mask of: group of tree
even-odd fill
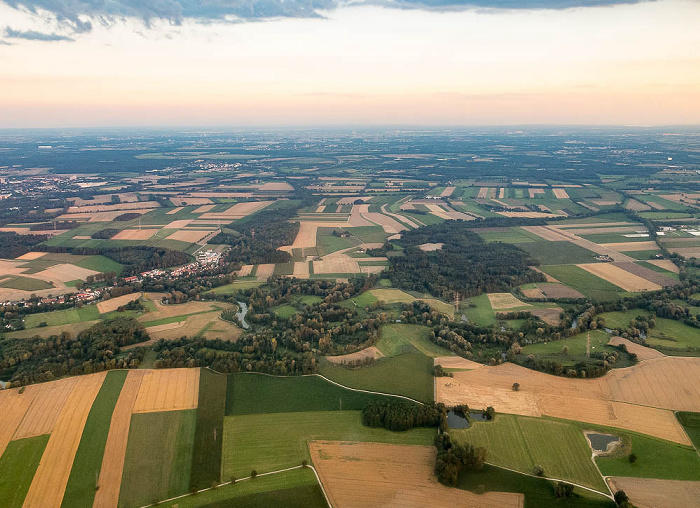
[[[28,235],[21,235],[11,232],[0,231],[0,258],[7,259],[13,259],[18,257],[31,251],[34,247],[48,238],[46,235],[36,235],[32,234]]]
[[[473,471],[481,469],[486,459],[486,449],[481,447],[475,447],[470,444],[461,445],[452,441],[448,433],[442,432],[437,435],[435,439],[435,445],[437,449],[437,455],[435,467],[435,473],[439,482],[448,486],[457,486],[460,474],[464,471]]]
[[[421,404],[408,401],[397,400],[393,401],[377,401],[369,403],[363,410],[362,417],[363,424],[370,427],[381,427],[393,431],[403,431],[418,427],[439,427],[442,421],[446,421],[446,409],[444,404]]]

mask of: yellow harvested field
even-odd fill
[[[540,237],[550,241],[568,241],[595,253],[609,256],[615,261],[624,261],[633,262],[634,259],[619,252],[619,251],[577,236],[567,231],[559,229],[553,226],[524,226],[521,228]]]
[[[700,506],[700,481],[689,481],[667,480],[647,478],[617,477],[609,477],[608,481],[613,492],[622,490],[628,495],[630,503],[639,508],[659,508],[696,507]]]
[[[613,226],[611,227],[575,228],[567,229],[566,232],[576,235],[591,235],[600,234],[623,233],[648,233],[647,229],[642,226]]]
[[[75,220],[79,221],[98,222],[112,222],[117,217],[127,212],[120,210],[116,210],[114,211],[94,212],[72,213],[60,215],[57,219],[71,221]],[[155,209],[156,208],[148,208],[144,209],[140,209],[128,210],[128,213],[132,213],[145,214]]]
[[[180,207],[182,206],[174,208],[174,209],[167,212],[166,211],[166,215],[172,215],[177,213],[181,211],[184,207]]]
[[[164,227],[164,228],[169,229],[180,229],[185,227],[194,219],[180,219],[182,220],[177,220],[173,221],[165,226]]]
[[[211,211],[214,207],[215,209],[215,205],[211,204],[206,204],[208,205],[204,205],[200,206],[191,213],[200,214],[205,213]]]
[[[323,213],[326,207],[327,206],[322,205],[318,205],[315,211],[315,213]]]
[[[241,277],[249,276],[251,273],[254,266],[255,265],[243,265],[239,271],[238,272],[238,276]]]
[[[434,365],[440,365],[444,368],[459,370],[473,370],[485,367],[485,365],[476,362],[457,356],[446,356],[442,357],[438,357],[434,358]]]
[[[433,215],[442,218],[446,220],[465,220],[469,221],[474,220],[473,216],[455,210],[446,205],[429,204],[425,204],[425,205]]]
[[[487,187],[481,187],[478,192],[477,197],[477,199],[486,199],[489,193],[489,190],[491,190]]]
[[[644,211],[651,210],[651,206],[650,206],[635,199],[630,199],[625,206],[625,208],[629,210],[640,211]]]
[[[204,239],[217,231],[215,230],[180,230],[171,234],[166,238],[169,240],[174,240],[186,242],[191,243],[200,243]]]
[[[422,223],[420,224],[415,220],[399,214],[393,213],[388,210],[386,205],[382,205],[380,209],[381,209],[384,214],[395,219],[399,222],[405,224],[411,228],[418,228]]]
[[[353,227],[372,226],[377,225],[367,219],[362,215],[368,213],[369,205],[367,204],[359,205],[353,204],[352,208],[351,213],[348,219],[349,226]]]
[[[126,211],[145,209],[151,209],[160,207],[160,204],[156,201],[146,201],[144,202],[135,202],[112,204],[101,204],[82,206],[72,206],[68,208],[67,213],[70,214],[77,214],[101,212]]]
[[[201,205],[207,205],[212,203],[211,199],[207,197],[172,197],[171,202],[176,206],[185,206],[192,205],[190,206]]]
[[[412,303],[415,299],[413,296],[398,289],[373,289],[369,292],[379,300],[383,301],[388,304],[399,303]]]
[[[58,418],[47,444],[23,504],[24,508],[60,508],[75,456],[89,412],[106,376],[106,372],[79,377]]]
[[[624,345],[628,352],[636,354],[639,361],[643,361],[653,359],[665,357],[666,355],[657,350],[647,347],[641,345],[624,338],[617,336],[612,336],[608,344],[613,346]]]
[[[310,276],[309,263],[308,261],[303,261],[301,262],[295,262],[293,270],[293,276],[299,278],[307,278]]]
[[[156,311],[148,313],[136,319],[141,322],[145,322],[185,315],[208,312],[220,310],[228,305],[221,302],[213,302],[195,301],[179,304],[166,304],[161,303],[162,298],[167,295],[163,293],[144,293],[143,296],[151,301],[156,307]]]
[[[557,224],[555,229],[566,229],[586,227],[590,228],[601,227],[626,226],[636,226],[636,224],[631,222],[625,221],[620,221],[614,222],[596,222],[584,223],[562,224]]]
[[[262,264],[258,265],[256,273],[258,280],[266,280],[274,274],[274,270],[275,264]]]
[[[554,194],[557,199],[568,199],[569,197],[568,193],[565,189],[561,188],[553,188],[552,190]]]
[[[686,258],[700,258],[700,246],[696,247],[669,247],[668,249],[671,253],[675,253],[680,255]]]
[[[230,322],[217,317],[216,321],[212,321],[207,325],[203,335],[206,339],[211,340],[220,339],[226,341],[236,341],[242,334],[242,329]]]
[[[0,455],[1,457],[24,417],[34,398],[34,393],[26,391],[20,395],[19,389],[7,389],[0,391],[0,408],[2,408],[2,425],[0,425]]]
[[[14,259],[21,260],[34,260],[39,258],[47,254],[48,253],[42,252],[28,252]]]
[[[351,273],[360,273],[360,268],[357,260],[341,253],[333,253],[318,261],[313,261],[313,266],[314,274],[333,274],[340,273],[344,274]]]
[[[650,290],[658,290],[662,288],[660,285],[638,276],[610,263],[591,263],[587,264],[578,264],[577,266],[627,291],[634,292],[638,292]]]
[[[14,434],[13,439],[21,439],[51,433],[67,399],[80,378],[72,377],[56,381],[29,386],[25,389],[25,394],[32,396],[32,401],[22,421]]]
[[[371,223],[371,225],[380,225],[387,234],[395,234],[408,229],[407,227],[393,218],[380,213],[373,212],[369,212],[369,205],[353,205],[353,212],[356,206],[362,219],[365,219]],[[353,215],[351,214],[349,221],[353,225]]]
[[[455,191],[456,187],[452,186],[447,186],[441,193],[440,197],[447,197],[451,196],[454,191]]]
[[[548,218],[562,216],[565,214],[559,214],[539,212],[531,212],[509,211],[503,211],[501,212],[497,212],[498,214],[506,217],[519,218]]]
[[[99,272],[70,264],[59,264],[46,268],[45,270],[32,274],[31,277],[48,281],[55,283],[58,282],[63,283],[79,279],[86,280],[88,276],[98,274]]]
[[[258,192],[278,192],[282,191],[286,192],[290,192],[294,191],[294,187],[286,182],[269,182],[262,185],[258,188]]]
[[[655,242],[651,241],[643,241],[641,242],[628,242],[610,243],[600,244],[600,246],[617,251],[622,252],[627,252],[647,250],[657,250],[658,246]]]
[[[134,406],[133,413],[140,413],[192,409],[197,407],[199,384],[199,375],[200,371],[197,367],[192,369],[180,368],[147,371],[141,382]]]
[[[160,339],[172,340],[185,336],[196,336],[208,329],[214,324],[219,324],[221,311],[217,310],[212,312],[207,312],[188,316],[182,321],[157,325],[146,328],[146,330],[151,337],[150,341],[138,344],[140,346],[147,344],[154,343]]]
[[[444,243],[426,243],[418,246],[422,251],[427,252],[436,251],[442,249]]]
[[[353,363],[365,360],[369,358],[376,360],[384,356],[375,346],[371,346],[364,349],[350,354],[335,356],[326,356],[325,359],[332,363],[339,364]]]
[[[119,495],[132,413],[142,380],[147,371],[143,370],[130,370],[121,391],[113,412],[106,443],[99,478],[99,489],[95,492],[93,508],[112,508],[117,506]]]
[[[497,310],[509,309],[519,307],[527,307],[531,305],[529,304],[518,300],[515,296],[510,293],[491,293],[487,294],[489,301],[491,305],[492,309]]]
[[[632,367],[612,370],[602,377],[594,379],[577,379],[553,376],[508,363],[493,367],[481,367],[477,371],[454,372],[453,378],[436,378],[436,400],[451,405],[467,403],[476,406],[492,405],[497,411],[534,416],[541,414],[566,419],[623,428],[680,443],[690,444],[688,437],[674,416],[673,411],[700,411],[700,358],[662,357],[648,359]],[[511,389],[513,382],[520,382],[520,390],[516,392]]]
[[[679,273],[679,268],[673,261],[666,259],[661,259],[659,260],[648,260],[647,262],[656,266],[674,273]]]
[[[348,222],[335,222],[313,221],[300,221],[300,227],[296,237],[292,245],[280,247],[279,250],[285,251],[291,253],[293,248],[294,249],[316,248],[317,231],[318,227],[341,228],[349,226]]]
[[[206,219],[212,219],[233,220],[242,218],[252,214],[264,208],[273,203],[273,201],[251,201],[249,202],[243,202],[237,203],[223,212],[208,212],[201,215],[201,218]]]
[[[544,189],[540,188],[529,188],[528,191],[530,200],[535,198],[539,195],[544,195],[545,193]]]
[[[314,441],[309,444],[311,458],[332,506],[336,508],[363,508],[371,506],[414,508],[429,506],[456,506],[468,508],[521,508],[525,505],[523,494],[492,492],[477,494],[464,490],[446,487],[438,483],[434,475],[436,449],[431,446],[414,446],[371,443]]]
[[[447,316],[450,320],[454,319],[455,309],[453,304],[447,303],[438,299],[432,298],[421,298],[418,300],[427,304],[434,310],[438,312]]]
[[[125,229],[116,234],[111,240],[145,240],[149,239],[161,229]]]
[[[117,297],[104,300],[96,304],[99,312],[102,314],[114,311],[118,309],[119,307],[124,305],[141,297],[141,293],[129,293],[131,294],[124,295]]]
[[[504,188],[500,188],[498,198],[501,199],[505,199],[505,193],[506,189]]]

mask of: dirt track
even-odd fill
[[[408,508],[430,506],[455,506],[471,508],[523,508],[525,499],[522,494],[491,492],[479,495],[468,491],[446,487],[438,483],[433,472],[436,450],[431,446],[411,446],[370,443],[313,441],[309,446],[312,460],[333,507],[342,508],[375,506]]]

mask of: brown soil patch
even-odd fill
[[[553,308],[541,309],[533,309],[529,312],[534,316],[536,316],[546,323],[552,326],[557,326],[560,324],[560,320],[559,316],[562,311],[562,309],[558,307]]]
[[[21,439],[51,433],[67,399],[78,381],[79,377],[72,377],[57,381],[29,386],[25,389],[25,395],[32,396],[32,401],[22,421],[14,434],[13,439]]]
[[[381,226],[386,233],[391,234],[395,234],[408,229],[407,227],[393,218],[385,215],[381,213],[371,212],[368,211],[370,205],[358,205],[358,207],[362,207],[361,216],[371,222]],[[367,207],[367,211],[363,210]]]
[[[169,240],[174,240],[186,242],[191,243],[198,243],[208,236],[215,232],[215,230],[181,230],[173,233],[166,238]]]
[[[505,199],[505,193],[506,189],[504,188],[500,188],[499,190],[499,194],[498,198],[501,199]]]
[[[372,226],[377,225],[367,219],[362,215],[369,213],[369,205],[367,204],[357,205],[353,204],[352,208],[351,213],[348,219],[349,224],[351,227]]]
[[[371,358],[376,360],[384,356],[375,346],[371,346],[360,351],[344,355],[334,356],[327,356],[325,357],[329,362],[337,364],[342,364],[356,362]]]
[[[24,417],[34,398],[34,394],[26,391],[20,395],[19,389],[7,389],[0,391],[0,404],[3,414],[3,420],[0,426],[0,455],[1,457]]]
[[[418,245],[420,249],[426,252],[436,251],[442,249],[444,243],[425,243],[425,244]]]
[[[27,494],[23,506],[29,508],[34,507],[41,508],[60,507],[76,453],[89,412],[106,376],[106,372],[79,377],[74,388],[71,392],[57,420]]]
[[[530,289],[521,289],[521,291],[526,297],[536,299],[541,299],[546,298],[545,294],[537,287]]]
[[[99,272],[70,264],[58,264],[31,275],[32,278],[37,278],[56,283],[57,281],[63,283],[79,279],[86,280],[88,276],[98,274]]]
[[[569,196],[566,190],[562,188],[553,188],[552,190],[554,194],[557,199],[567,199],[570,197]]]
[[[542,196],[545,192],[544,189],[538,188],[530,188],[529,190],[528,188],[529,198],[533,199],[537,197],[537,195],[542,194]]]
[[[625,345],[628,352],[636,354],[639,361],[643,361],[653,359],[666,357],[667,356],[657,350],[647,347],[641,345],[624,338],[617,336],[613,336],[610,340],[608,344],[614,346]]]
[[[130,370],[128,374],[114,409],[106,442],[99,479],[99,488],[95,494],[93,508],[117,507],[118,502],[131,419],[134,406],[140,387],[142,379],[146,372],[145,370]]]
[[[200,369],[179,368],[181,369],[170,369],[149,371],[143,376],[135,402],[133,412],[138,413],[179,410],[193,409],[197,407]]]
[[[579,235],[611,234],[614,233],[629,233],[640,232],[647,233],[648,231],[642,226],[615,226],[613,227],[601,227],[579,228],[574,228],[566,229],[567,232],[572,234]]]
[[[475,371],[455,372],[453,378],[436,378],[436,400],[451,405],[464,403],[479,406],[492,405],[497,411],[534,416],[544,415],[626,429],[684,444],[691,443],[673,414],[675,410],[700,411],[700,358],[664,357],[645,361],[633,367],[613,370],[603,377],[594,379],[573,379],[540,373],[508,362],[495,367],[483,367]],[[511,388],[514,382],[520,383],[520,391],[514,392]]]
[[[96,304],[99,312],[102,314],[114,311],[120,307],[141,297],[141,293],[132,293],[130,294],[124,295],[117,297],[104,300]]]
[[[634,199],[630,199],[625,206],[626,209],[637,211],[644,211],[651,210],[650,206]]]
[[[342,222],[306,221],[300,221],[300,227],[296,237],[292,245],[280,247],[279,250],[282,250],[291,253],[293,249],[303,249],[316,248],[317,232],[318,227],[347,227],[348,223]]]
[[[613,491],[623,490],[628,496],[631,503],[637,508],[675,508],[680,506],[689,507],[699,507],[700,493],[700,482],[623,477],[610,477],[608,480]]]
[[[446,205],[426,204],[424,205],[431,211],[429,212],[438,217],[442,218],[446,220],[464,220],[469,221],[474,220],[474,217],[465,213],[456,211]]]
[[[552,298],[556,299],[561,298],[584,298],[584,295],[574,289],[559,283],[544,283],[542,284],[538,284],[538,287],[547,298]]]
[[[656,290],[661,289],[661,285],[649,281],[617,266],[610,263],[590,263],[588,264],[578,264],[577,266],[627,291],[634,292],[639,292],[649,290]]]
[[[644,241],[640,242],[628,242],[610,243],[600,244],[600,246],[617,251],[623,252],[627,252],[647,250],[658,250],[658,245],[653,241]]]
[[[648,260],[647,262],[654,265],[671,272],[678,274],[679,272],[679,267],[670,260],[664,259],[658,260]]]
[[[481,187],[478,192],[477,196],[477,199],[486,199],[488,195],[490,189],[487,187]]]
[[[262,264],[258,265],[256,273],[258,280],[266,280],[274,274],[274,270],[275,264]]]
[[[438,483],[433,473],[436,451],[434,447],[397,445],[370,443],[313,441],[309,445],[311,458],[333,507],[342,508],[375,506],[390,507],[458,506],[462,507],[519,508],[524,507],[524,496],[520,494],[491,492],[479,495],[468,491],[446,487]]]
[[[695,247],[680,247],[682,248],[674,247],[669,247],[668,250],[673,253],[676,253],[686,258],[696,258],[700,257],[700,246]]]
[[[530,304],[518,300],[515,296],[510,293],[491,293],[487,294],[489,301],[493,310],[501,310],[514,308],[519,307],[529,307]]]
[[[34,260],[39,258],[47,254],[48,253],[42,252],[28,252],[14,259],[21,260]]]
[[[381,209],[384,214],[397,220],[397,221],[405,224],[411,228],[417,228],[421,225],[415,220],[406,217],[402,215],[389,212],[386,205],[382,205],[380,209]]]
[[[145,240],[149,239],[161,229],[127,229],[121,231],[114,236],[111,240]]]

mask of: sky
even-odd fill
[[[26,127],[197,126],[233,126],[240,127],[398,125],[411,126],[564,124],[569,125],[645,125],[700,124],[700,0],[687,0],[169,0],[0,0],[0,128]]]

